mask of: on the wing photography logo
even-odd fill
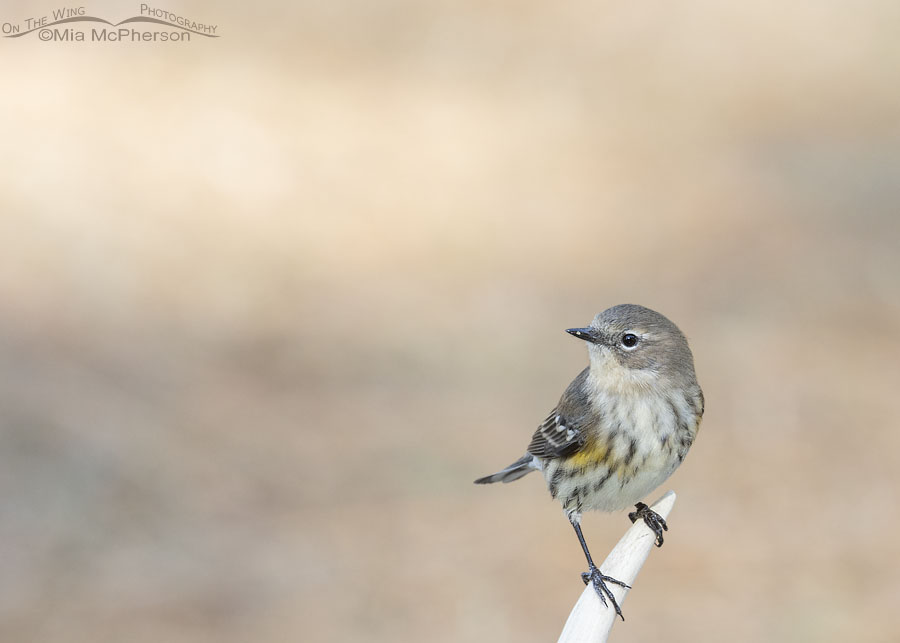
[[[139,14],[116,22],[88,14],[85,6],[58,8],[47,14],[28,17],[20,22],[3,22],[0,26],[0,34],[5,38],[35,37],[44,42],[189,42],[194,38],[218,38],[217,25],[209,24],[147,4],[140,4]]]

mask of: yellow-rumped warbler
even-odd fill
[[[640,306],[627,304],[612,307],[597,315],[589,327],[568,329],[568,333],[588,342],[590,364],[570,383],[553,411],[536,430],[524,456],[500,472],[474,481],[478,483],[511,482],[534,470],[542,471],[552,496],[559,500],[576,532],[590,569],[581,576],[586,584],[590,581],[605,605],[607,596],[621,618],[621,609],[606,583],[625,584],[601,573],[592,560],[580,526],[583,510],[618,511],[634,503],[637,510],[628,515],[633,523],[640,517],[655,532],[657,546],[663,545],[663,530],[668,530],[665,520],[639,500],[665,481],[683,461],[697,433],[704,410],[704,397],[696,378],[692,354],[683,333],[668,319],[655,311]]]

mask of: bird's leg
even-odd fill
[[[608,582],[616,584],[630,590],[630,586],[620,581],[609,576],[603,575],[593,562],[579,524],[573,520],[572,524],[575,530],[582,548],[586,557],[589,568],[588,572],[582,573],[582,579],[587,586],[590,581],[605,607],[607,604],[607,597],[611,602],[613,607],[617,615],[624,621],[624,617],[615,597],[606,584]]]
[[[628,516],[633,524],[638,518],[642,518],[645,523],[654,533],[656,537],[656,546],[661,547],[663,543],[663,531],[667,531],[668,529],[665,519],[649,508],[646,504],[640,502],[635,505],[636,511],[629,513]]]

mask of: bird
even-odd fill
[[[588,343],[589,364],[567,387],[555,407],[534,432],[524,455],[507,467],[491,475],[474,480],[476,484],[510,483],[533,471],[541,471],[552,497],[559,501],[578,538],[589,568],[581,577],[585,584],[591,583],[605,606],[608,598],[620,619],[625,619],[608,583],[630,587],[621,581],[603,574],[593,561],[580,526],[583,511],[616,512],[633,505],[636,510],[628,514],[632,523],[641,518],[654,533],[656,546],[661,548],[668,526],[665,520],[640,500],[664,482],[683,462],[697,435],[706,404],[696,376],[693,356],[685,336],[673,322],[654,310],[634,304],[620,304],[598,313],[588,327],[566,329],[567,333]]]

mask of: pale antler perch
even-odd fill
[[[601,643],[607,640],[612,625],[618,618],[613,608],[602,604],[592,584],[588,584],[571,612],[557,643]],[[610,576],[632,586],[638,573],[654,546],[655,534],[639,519],[632,525],[599,567],[603,574]],[[669,491],[653,504],[651,509],[665,519],[669,515],[677,496],[673,491]],[[615,596],[618,603],[622,604],[629,590],[611,583],[607,585]]]

